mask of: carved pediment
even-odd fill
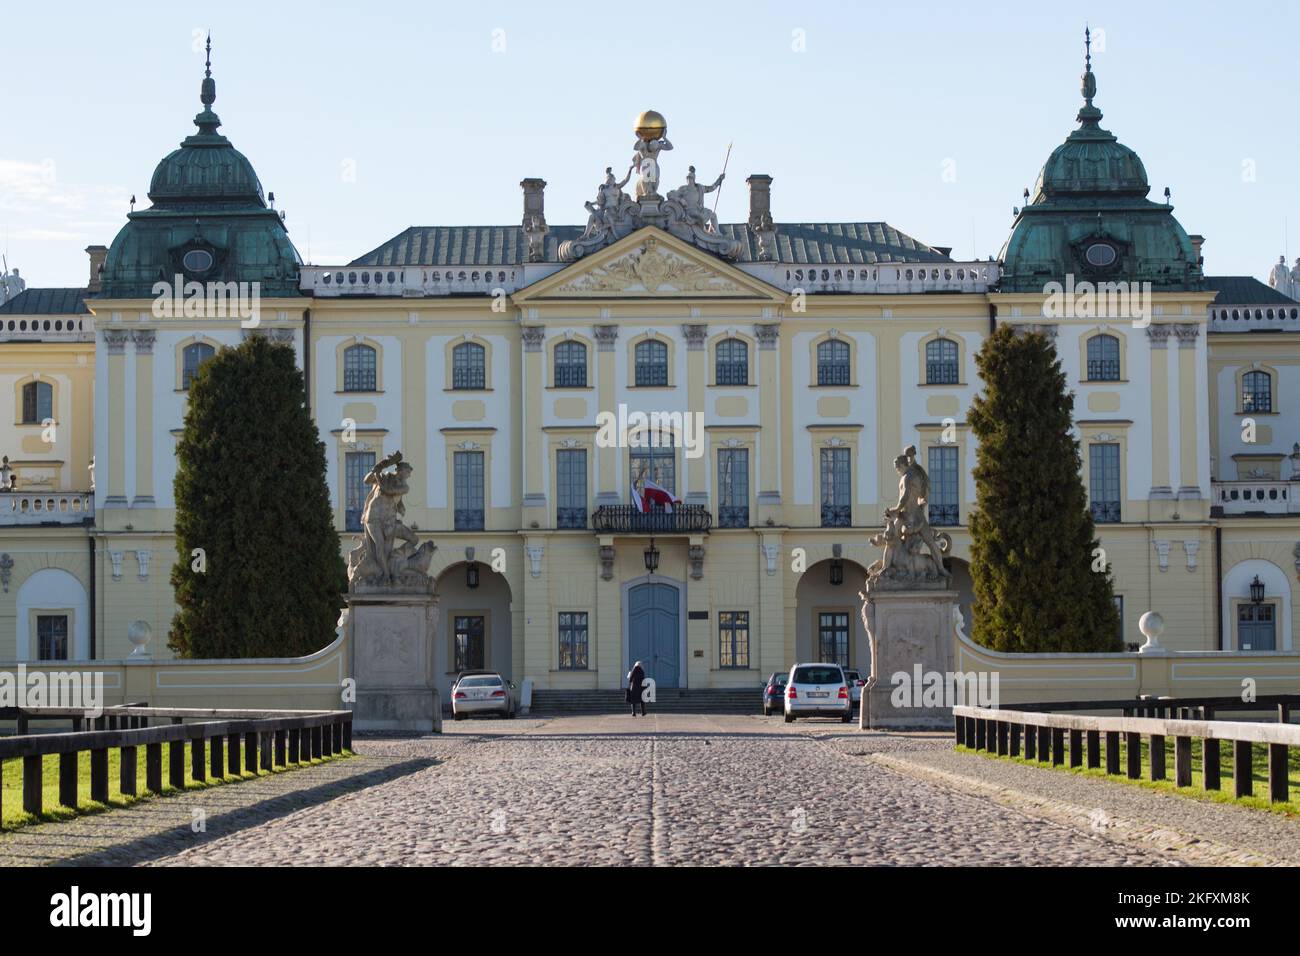
[[[703,253],[657,229],[646,228],[595,254],[586,257],[515,296],[516,301],[555,298],[597,298],[691,297],[759,298],[782,302],[784,294],[708,253]]]

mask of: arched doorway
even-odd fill
[[[865,629],[861,622],[859,592],[864,586],[867,570],[853,561],[841,560],[842,580],[837,584],[832,582],[832,560],[828,559],[812,565],[800,576],[796,589],[795,661],[788,663],[809,662],[836,662],[847,667],[870,670],[870,650]]]
[[[512,670],[512,592],[504,576],[494,572],[485,563],[475,563],[472,574],[468,563],[460,562],[449,567],[438,577],[435,591],[439,598],[438,623],[434,645],[434,656],[438,687],[444,703],[450,700],[450,686],[458,671],[466,669],[493,669],[509,680],[515,680]]]
[[[671,688],[685,685],[685,621],[686,599],[684,585],[680,582],[658,575],[642,577],[626,583],[623,588],[624,675],[634,662],[640,660],[648,677],[653,679],[658,687]]]

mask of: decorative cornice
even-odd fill
[[[596,341],[598,351],[610,351],[614,350],[619,330],[618,325],[597,325],[593,327],[593,334]]]
[[[1163,349],[1167,347],[1168,341],[1174,332],[1174,326],[1167,324],[1153,324],[1147,326],[1145,331],[1152,349]]]
[[[522,329],[522,338],[525,352],[539,352],[542,350],[545,333],[545,328],[542,326],[524,326]]]
[[[153,330],[141,329],[139,330],[131,330],[130,335],[132,340],[137,354],[152,354],[156,338],[156,332]]]
[[[687,342],[688,351],[704,350],[707,334],[707,326],[703,324],[682,324],[682,332]]]
[[[103,334],[107,349],[108,355],[124,354],[126,345],[129,335],[128,331],[120,329],[105,329]]]
[[[1173,326],[1174,333],[1178,342],[1179,348],[1195,348],[1200,336],[1201,326],[1195,323],[1180,323]]]

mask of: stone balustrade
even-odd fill
[[[1217,481],[1212,484],[1213,506],[1221,510],[1224,516],[1265,514],[1272,515],[1300,514],[1300,479],[1290,480],[1251,479],[1253,480]]]
[[[24,491],[20,492],[0,492],[0,526],[31,526],[55,524],[78,525],[93,520],[94,512],[93,494],[88,492],[56,491]]]
[[[1222,333],[1252,331],[1300,331],[1300,305],[1253,305],[1212,306],[1209,310],[1209,331]]]
[[[88,316],[75,318],[26,318],[0,317],[0,342],[23,341],[64,342],[94,342],[93,320]]]
[[[961,293],[984,293],[997,283],[998,263],[989,261],[974,262],[800,265],[785,263],[744,263],[741,269],[781,289],[792,292],[798,289],[810,294],[841,293],[884,294],[907,294],[940,292]]]
[[[501,289],[510,294],[522,284],[522,270],[518,267],[405,267],[393,268],[304,266],[301,271],[300,289],[318,297],[344,297],[361,296],[384,297],[418,297],[475,294],[489,296]]]

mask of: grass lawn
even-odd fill
[[[0,773],[2,784],[0,790],[0,827],[8,829],[40,822],[66,819],[83,813],[96,812],[155,797],[146,788],[146,748],[140,745],[137,749],[137,796],[124,796],[120,791],[121,749],[109,748],[109,792],[107,805],[90,799],[90,752],[83,752],[78,755],[78,807],[74,809],[60,805],[58,789],[59,755],[48,755],[43,758],[43,812],[39,817],[22,810],[22,758],[15,758],[4,761]],[[208,769],[208,778],[200,782],[192,777],[191,744],[186,741],[184,765],[185,790],[200,789],[290,770],[300,765],[276,766],[273,770],[244,771],[239,774],[230,774],[228,762],[224,762],[226,773],[219,781],[210,776],[210,746],[215,743],[224,745],[224,739],[205,742],[203,765]],[[162,758],[163,794],[177,792],[169,783],[169,744],[164,744]],[[325,759],[311,759],[310,764],[323,763]],[[350,751],[344,750],[341,756],[352,756]]]
[[[1197,737],[1192,740],[1192,786],[1179,788],[1174,786],[1174,737],[1166,737],[1165,758],[1166,780],[1154,781],[1150,780],[1150,746],[1148,737],[1141,738],[1141,779],[1131,781],[1126,774],[1128,751],[1126,734],[1120,734],[1120,774],[1114,775],[1106,774],[1104,768],[1106,758],[1105,735],[1102,736],[1101,756],[1102,768],[1090,769],[1084,767],[1070,768],[1068,752],[1069,733],[1066,737],[1066,763],[1054,766],[1049,761],[1027,760],[1022,757],[1000,757],[993,753],[962,746],[955,747],[960,752],[970,753],[996,760],[1008,760],[1018,763],[1088,776],[1102,778],[1175,793],[1189,797],[1248,806],[1291,815],[1300,815],[1300,752],[1300,748],[1288,748],[1289,801],[1281,803],[1270,803],[1268,799],[1268,745],[1256,744],[1252,747],[1253,795],[1239,799],[1234,797],[1234,757],[1232,743],[1220,741],[1220,790],[1204,790],[1203,759],[1203,741]]]

